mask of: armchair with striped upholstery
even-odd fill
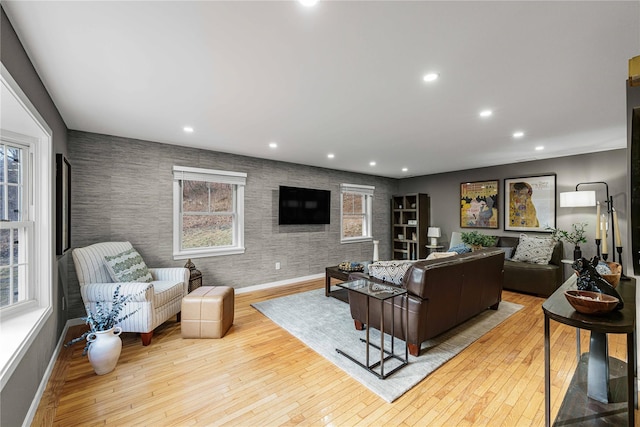
[[[155,328],[175,315],[179,322],[182,298],[188,293],[189,276],[190,272],[185,268],[148,268],[153,280],[149,282],[127,282],[117,283],[113,281],[105,263],[105,256],[114,256],[133,248],[130,242],[105,242],[74,249],[72,253],[83,302],[88,309],[95,310],[97,301],[106,303],[112,300],[114,290],[120,285],[120,294],[125,295],[131,294],[136,296],[124,308],[122,315],[138,310],[137,312],[119,324],[123,331],[140,333],[143,345],[149,345]]]

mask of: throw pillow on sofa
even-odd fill
[[[523,234],[520,237],[519,242],[512,260],[526,262],[536,264],[548,264],[551,259],[554,250],[555,242],[553,239],[547,238],[529,237]]]
[[[152,282],[153,278],[141,256],[134,248],[128,250],[113,256],[104,256],[104,263],[111,277],[114,282]]]
[[[470,247],[463,243],[456,245],[449,248],[449,252],[456,252],[457,254],[461,254],[466,253],[471,251]]]
[[[373,263],[368,266],[369,274],[375,278],[398,285],[400,284],[406,272],[416,261],[379,261]]]
[[[450,251],[452,252],[433,252],[428,255],[426,259],[427,260],[439,259],[451,257],[458,255],[458,253],[456,252]]]

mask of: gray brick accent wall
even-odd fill
[[[323,273],[325,267],[345,261],[372,259],[373,246],[372,242],[340,244],[340,218],[339,185],[343,183],[375,185],[373,235],[380,243],[380,259],[390,259],[390,224],[389,199],[397,192],[398,180],[288,163],[146,141],[70,130],[68,137],[69,157],[72,169],[72,247],[80,247],[103,241],[130,241],[150,267],[184,266],[186,260],[172,260],[173,223],[172,210],[172,169],[174,165],[244,172],[248,174],[245,192],[245,254],[193,259],[194,264],[203,274],[203,284],[232,286],[238,288]],[[331,190],[331,225],[278,226],[278,188],[283,185]],[[70,318],[85,316],[71,257],[67,257],[69,265],[69,291]],[[281,270],[275,270],[275,262],[281,262]]]

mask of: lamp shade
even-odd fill
[[[560,207],[583,207],[596,206],[596,198],[595,191],[573,191],[569,192],[564,192],[560,193]]]
[[[427,236],[428,237],[433,237],[437,238],[441,237],[441,229],[438,227],[428,227]]]

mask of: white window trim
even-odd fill
[[[22,109],[21,113],[29,117],[33,122],[34,135],[25,136],[6,130],[2,130],[2,137],[9,140],[14,139],[22,143],[33,144],[33,156],[30,157],[32,176],[35,191],[31,196],[33,201],[30,214],[35,220],[31,255],[36,263],[30,287],[32,293],[27,301],[0,310],[0,375],[0,390],[2,390],[53,312],[52,297],[54,270],[53,256],[53,188],[54,176],[52,131],[5,67],[0,63],[0,80],[2,91],[9,94],[16,109]]]
[[[173,260],[240,254],[245,253],[244,240],[244,197],[247,173],[178,166],[173,166]],[[236,213],[236,226],[234,230],[234,246],[215,248],[181,249],[182,221],[182,194],[180,180],[193,180],[224,183],[236,185],[235,197]]]
[[[19,279],[18,285],[19,293],[24,300],[14,303],[10,302],[8,306],[1,308],[3,314],[10,313],[16,310],[21,310],[20,305],[33,301],[37,293],[36,282],[29,278],[35,274],[33,239],[26,236],[34,236],[35,231],[34,208],[34,200],[31,190],[34,184],[34,175],[32,171],[34,160],[33,154],[37,143],[37,139],[4,130],[0,130],[0,142],[4,145],[20,149],[23,155],[20,180],[18,185],[22,187],[22,194],[20,208],[22,221],[0,221],[0,229],[18,230],[18,240],[23,243],[19,246],[19,253],[18,258],[28,261],[27,267]],[[7,196],[4,208],[7,213],[9,208]],[[4,195],[9,196],[8,188]],[[9,174],[6,168],[4,174]],[[6,180],[3,184],[8,186]]]
[[[373,186],[353,184],[340,184],[340,233],[341,243],[353,243],[373,241],[373,232],[372,228],[373,222],[373,199],[375,187]],[[366,221],[365,226],[366,236],[350,237],[343,237],[343,193],[356,193],[365,196],[366,208]]]

